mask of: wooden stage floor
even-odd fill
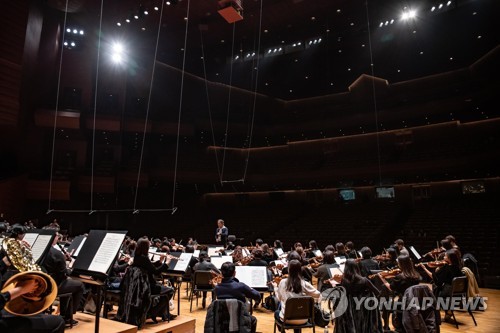
[[[455,312],[459,325],[458,331],[453,323],[443,323],[441,326],[441,333],[455,333],[459,332],[476,333],[495,333],[500,331],[500,317],[498,309],[500,309],[500,290],[488,289],[481,289],[481,296],[486,297],[487,310],[483,312],[479,311],[473,313],[479,326],[475,327],[472,319],[467,312]],[[163,323],[153,324],[149,319],[141,332],[154,333],[191,333],[195,332],[200,333],[204,331],[204,325],[206,313],[206,309],[202,309],[200,300],[198,308],[193,301],[193,312],[189,313],[189,303],[183,286],[181,294],[181,303],[180,316],[169,323]],[[273,313],[261,307],[260,307],[253,312],[257,319],[257,331],[265,333],[273,332],[274,318]],[[100,322],[101,327],[100,332],[109,333],[132,333],[136,332],[136,327],[109,320],[102,319]],[[75,319],[79,320],[79,324],[72,329],[66,331],[73,333],[89,333],[94,332],[94,317],[86,314],[77,313]],[[303,329],[303,333],[312,332],[312,329]],[[323,328],[316,327],[318,332],[323,332]],[[328,331],[333,332],[332,324]],[[174,313],[178,313],[176,308]]]

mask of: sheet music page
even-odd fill
[[[24,237],[23,236],[23,240],[27,242],[30,246],[31,247],[32,247],[36,240],[39,235],[38,233],[26,233]]]
[[[251,256],[250,255],[250,253],[248,249],[244,248],[242,248],[243,257]]]
[[[220,254],[220,252],[219,251],[224,249],[224,247],[209,247],[207,252],[209,257],[215,256],[219,256]]]
[[[166,256],[168,254],[165,252],[156,252],[154,253],[153,253],[151,257],[151,261],[157,261],[161,259],[162,259],[162,255]],[[150,253],[151,255],[151,252]]]
[[[417,260],[420,260],[421,258],[421,256],[413,246],[410,246],[410,249],[415,256]]]
[[[317,257],[321,257],[322,255],[322,254],[321,250],[317,250],[313,251],[313,254]]]
[[[253,288],[267,288],[267,268],[263,266],[236,266],[236,277],[240,282],[244,283]]]
[[[32,254],[34,261],[37,261],[41,256],[49,244],[52,238],[52,235],[38,235],[38,236],[35,242],[32,246]]]
[[[279,258],[284,253],[282,248],[275,248],[274,251]]]
[[[335,257],[335,259],[334,257],[335,261],[338,265],[345,264],[345,263],[347,259],[344,257]]]
[[[199,258],[200,250],[195,250],[193,254],[193,257],[198,258]]]
[[[180,271],[184,272],[186,271],[191,259],[192,255],[191,253],[182,253],[176,263],[173,270],[176,271]]]
[[[215,257],[211,257],[211,261],[213,265],[219,269],[220,269],[223,263],[228,262],[233,262],[233,258],[230,256],[219,256],[221,257],[216,256]]]
[[[89,271],[93,271],[98,272],[105,274],[115,259],[116,255],[121,247],[125,234],[111,233],[107,233],[103,240],[92,261],[88,269]]]
[[[87,238],[85,236],[81,241],[77,249],[76,249],[74,254],[72,255],[75,257],[77,257],[78,256],[81,249]]]
[[[340,266],[339,264],[340,268],[339,268],[342,273],[343,273],[345,268],[345,264],[341,264]]]

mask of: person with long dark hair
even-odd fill
[[[399,256],[397,259],[397,263],[400,271],[401,272],[397,274],[388,282],[386,278],[380,273],[377,274],[387,289],[392,292],[392,296],[397,296],[402,297],[407,289],[412,286],[420,284],[421,278],[420,274],[415,270],[413,262],[409,256]],[[390,312],[384,308],[382,312],[384,323],[384,330],[389,330],[389,320]],[[398,311],[395,322],[395,326],[402,321],[402,316]]]
[[[343,275],[340,281],[340,285],[345,289],[348,301],[348,305],[345,313],[335,319],[335,333],[349,333],[353,332],[374,333],[383,333],[378,307],[372,307],[369,301],[360,302],[360,308],[356,308],[357,304],[354,300],[355,298],[360,299],[364,297],[368,300],[371,298],[375,302],[375,296],[378,296],[380,292],[372,283],[368,278],[362,276],[358,265],[354,259],[348,259],[346,262]]]
[[[164,258],[164,262],[157,268],[151,261],[148,256],[149,252],[150,243],[147,238],[142,238],[137,241],[137,246],[133,260],[132,266],[141,268],[147,272],[150,284],[151,294],[161,295],[159,303],[150,309],[149,314],[154,323],[156,321],[156,317],[159,316],[166,320],[167,309],[169,305],[169,301],[172,297],[174,292],[172,288],[157,284],[154,276],[162,273],[168,270],[168,259]],[[173,319],[174,316],[171,314],[169,319]]]
[[[301,296],[311,296],[318,301],[320,300],[321,296],[320,292],[309,283],[302,278],[301,271],[302,266],[300,262],[294,259],[288,263],[288,277],[281,280],[277,288],[275,288],[276,292],[276,296],[280,302],[281,306],[281,309],[275,312],[275,318],[281,322],[283,322],[287,298]],[[308,320],[299,320],[295,321],[288,321],[288,323],[298,325],[303,324]],[[301,332],[301,329],[294,329],[295,333]]]

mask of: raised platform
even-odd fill
[[[191,317],[180,316],[169,323],[163,322],[155,324],[148,320],[140,332],[155,333],[195,333],[195,319]],[[99,326],[99,332],[112,333],[134,333],[138,332],[137,326],[135,326],[104,318],[100,318]],[[66,332],[77,333],[89,333],[94,332],[95,324],[95,316],[93,315],[77,312],[74,316],[75,320],[79,321],[78,325],[77,325],[71,329],[67,329]]]

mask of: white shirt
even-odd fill
[[[284,320],[285,306],[286,300],[291,297],[303,296],[307,295],[308,296],[312,296],[318,303],[321,299],[321,293],[313,286],[308,282],[303,280],[301,281],[302,287],[302,293],[298,294],[291,291],[286,290],[286,284],[287,278],[281,280],[279,285],[276,291],[276,296],[281,303],[281,309],[279,315],[281,320]],[[287,323],[294,324],[302,324],[306,322],[306,320],[294,320],[292,321],[287,321]]]

